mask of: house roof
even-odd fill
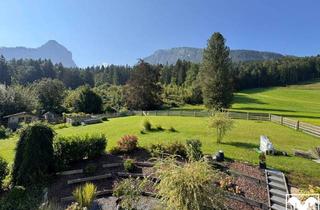
[[[2,118],[8,118],[16,116],[25,115],[33,115],[27,112],[19,112],[21,113],[17,113],[5,116]]]

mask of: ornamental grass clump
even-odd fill
[[[187,157],[189,161],[196,161],[200,160],[203,156],[202,150],[201,149],[202,143],[198,140],[187,140],[185,145],[186,149]]]
[[[197,210],[208,209],[223,209],[223,195],[221,189],[215,186],[215,184],[219,179],[218,173],[212,169],[208,163],[204,161],[193,161],[183,164],[178,164],[174,158],[170,157],[158,162],[155,166],[156,170],[156,174],[160,181],[156,186],[157,197],[161,200],[167,209]]]
[[[122,152],[131,152],[135,150],[136,148],[137,150],[138,142],[138,137],[137,137],[133,135],[126,135],[122,137],[121,138],[117,143],[117,145]]]
[[[85,185],[78,187],[72,193],[74,198],[80,207],[80,208],[84,208],[90,209],[95,198],[97,193],[97,188],[94,184],[90,183],[86,183]]]

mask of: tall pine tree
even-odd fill
[[[230,72],[231,66],[231,61],[229,57],[229,48],[225,44],[225,40],[221,33],[215,32],[208,41],[207,47],[204,51],[203,57],[203,61],[201,65],[201,77],[203,97],[204,103],[207,108],[219,110],[223,108],[228,108],[231,104],[233,96],[233,90],[231,76]]]

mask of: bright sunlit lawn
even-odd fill
[[[226,135],[223,144],[215,144],[215,130],[208,128],[208,118],[181,117],[153,116],[148,117],[153,126],[160,125],[166,129],[174,127],[178,132],[170,132],[167,130],[160,132],[152,132],[145,134],[140,134],[142,122],[145,118],[141,116],[134,116],[132,117],[115,118],[100,124],[65,128],[56,130],[57,134],[65,136],[95,134],[105,134],[108,139],[108,150],[116,145],[117,140],[122,136],[128,134],[133,134],[138,136],[140,146],[146,147],[151,144],[156,143],[168,143],[176,141],[184,141],[187,139],[198,139],[202,141],[204,153],[212,154],[222,149],[227,157],[256,164],[258,163],[258,155],[254,148],[259,148],[259,139],[260,135],[267,135],[274,145],[276,149],[288,152],[291,157],[277,156],[267,156],[267,165],[287,172],[291,172],[292,182],[296,184],[303,181],[308,182],[309,179],[315,182],[320,182],[320,165],[310,160],[292,156],[292,149],[309,150],[320,144],[320,139],[270,122],[263,122],[240,120],[236,120],[232,131]],[[13,160],[15,141],[14,139],[0,140],[0,155],[5,157],[9,161]]]

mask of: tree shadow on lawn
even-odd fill
[[[242,94],[240,95],[236,95],[235,94],[234,99],[233,103],[250,104],[268,104],[258,99],[248,97],[248,96]]]
[[[257,144],[242,142],[226,142],[221,144],[232,146],[244,148],[249,149],[255,149],[259,148],[259,145]]]

